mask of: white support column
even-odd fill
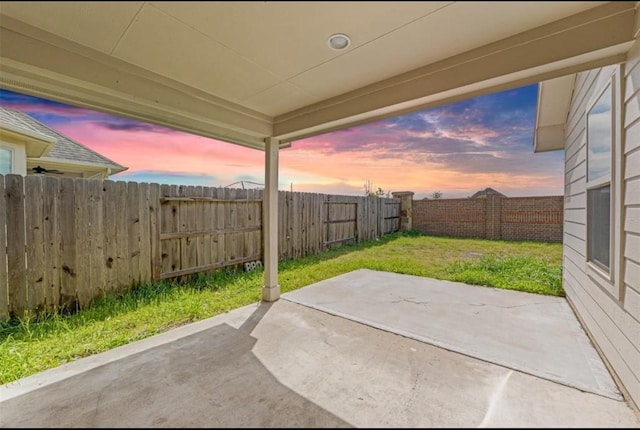
[[[280,296],[280,288],[278,282],[278,170],[279,140],[270,137],[264,140],[266,144],[265,151],[265,186],[263,198],[263,222],[264,270],[264,284],[262,298],[265,301],[272,302],[278,300]]]

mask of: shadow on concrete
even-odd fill
[[[251,351],[257,340],[250,335],[272,306],[263,302],[238,330],[227,324],[221,324],[169,343],[148,349],[3,402],[0,417],[0,426],[5,427],[341,427],[351,427],[351,425],[281,384]]]

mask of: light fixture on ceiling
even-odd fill
[[[351,43],[350,38],[345,34],[337,33],[339,34],[334,34],[328,38],[328,44],[331,49],[338,50],[343,50],[347,48]]]

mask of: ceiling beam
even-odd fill
[[[384,118],[448,103],[512,87],[516,84],[523,85],[624,60],[624,56],[634,40],[634,29],[636,16],[635,2],[611,2],[606,4],[449,58],[356,90],[276,117],[274,125],[274,137],[284,141],[290,141]]]
[[[264,138],[272,135],[272,118],[263,114],[218,98],[199,90],[177,82],[26,24],[0,13],[0,87],[35,96],[170,127],[199,135],[264,150]]]

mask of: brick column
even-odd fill
[[[400,192],[392,192],[392,196],[401,200],[400,213],[400,231],[407,231],[412,230],[412,204],[414,192],[406,191],[402,191]]]
[[[502,197],[489,194],[486,199],[486,224],[485,237],[488,239],[501,239],[501,223],[502,201]]]

